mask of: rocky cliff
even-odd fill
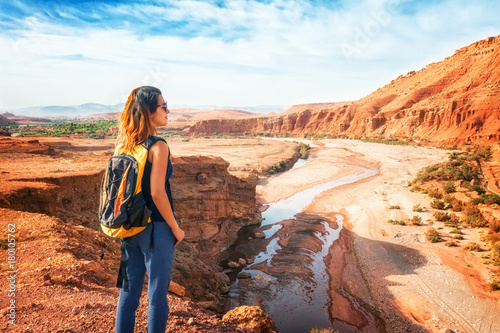
[[[430,64],[418,71],[412,71],[399,77],[360,100],[341,104],[313,106],[304,110],[295,106],[293,112],[286,112],[278,116],[233,120],[207,120],[199,122],[188,129],[187,133],[199,135],[218,133],[222,134],[263,133],[286,133],[297,136],[325,134],[332,136],[387,138],[392,137],[416,140],[427,140],[433,143],[456,144],[463,142],[482,143],[499,141],[500,135],[500,36],[485,39],[458,50],[451,56],[440,62]]]
[[[228,172],[229,163],[219,157],[195,156],[172,156],[175,172],[171,180],[177,218],[186,233],[186,241],[179,245],[176,254],[173,280],[185,287],[187,296],[197,300],[205,301],[207,307],[217,309],[222,303],[222,294],[228,290],[229,279],[218,265],[223,252],[236,238],[237,231],[241,226],[258,222],[260,217],[255,198],[256,177],[251,175],[241,178],[235,177]],[[98,228],[97,216],[99,201],[99,189],[104,167],[108,158],[112,154],[112,150],[101,153],[95,157],[85,171],[77,170],[83,165],[82,160],[90,161],[94,155],[87,152],[73,151],[70,156],[61,148],[55,149],[49,145],[35,140],[4,138],[0,143],[0,153],[3,159],[0,181],[0,207],[22,212],[39,213],[58,218],[70,225]],[[65,163],[72,160],[71,166]],[[29,171],[24,173],[23,167]]]

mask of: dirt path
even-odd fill
[[[392,146],[345,140],[325,140],[323,146],[316,148],[312,174],[317,179],[332,179],[350,173],[346,170],[331,167],[331,165],[349,164],[379,168],[379,174],[369,179],[323,192],[305,210],[310,213],[320,214],[341,212],[345,219],[345,236],[350,242],[344,242],[346,246],[332,250],[327,263],[332,278],[331,291],[333,303],[331,307],[332,317],[337,319],[339,310],[335,307],[344,304],[346,299],[358,301],[377,311],[386,323],[388,332],[443,332],[447,329],[455,329],[461,332],[500,332],[500,323],[497,294],[488,290],[486,283],[488,269],[481,262],[482,253],[469,253],[460,248],[447,248],[442,243],[432,244],[425,241],[425,232],[431,225],[432,212],[428,210],[421,213],[412,212],[413,205],[419,204],[424,207],[430,207],[430,200],[408,190],[407,183],[414,178],[420,168],[446,159],[446,152],[438,149],[417,147]],[[282,184],[293,180],[295,188],[307,188],[312,181],[306,177],[298,177],[293,171],[272,179],[260,190],[260,197],[266,199],[285,195]],[[410,218],[414,215],[421,216],[424,226],[398,226],[387,223],[388,219],[401,220]],[[477,230],[464,229],[464,242],[473,241],[480,243]],[[339,250],[344,252],[344,269],[338,269]],[[361,324],[358,328],[360,332],[368,332]],[[441,223],[433,223],[433,228],[441,227]],[[400,209],[388,209],[398,205]],[[443,227],[442,233],[450,231]]]

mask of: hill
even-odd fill
[[[474,143],[497,142],[500,138],[500,120],[499,116],[500,100],[500,36],[488,38],[458,50],[451,56],[440,62],[430,64],[418,71],[412,71],[399,77],[365,97],[353,102],[344,103],[309,107],[302,111],[292,112],[300,106],[293,107],[288,111],[275,117],[231,120],[205,120],[197,123],[188,130],[189,133],[199,135],[217,132],[231,134],[247,132],[262,133],[285,133],[298,136],[325,134],[331,136],[381,138],[406,138],[410,140],[424,140],[437,144],[456,144],[464,142]]]

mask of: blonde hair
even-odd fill
[[[116,142],[116,151],[121,153],[130,151],[137,145],[143,142],[156,133],[155,128],[152,123],[152,115],[156,112],[158,101],[158,97],[162,92],[157,88],[149,86],[143,86],[137,88],[132,91],[128,98],[119,120],[119,130]]]

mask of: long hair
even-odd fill
[[[158,97],[162,92],[157,88],[149,86],[142,86],[133,90],[129,96],[119,120],[119,130],[116,142],[116,151],[127,152],[131,150],[138,144],[142,143],[150,136],[155,134],[155,129],[152,123],[152,115],[156,112],[158,101]]]

